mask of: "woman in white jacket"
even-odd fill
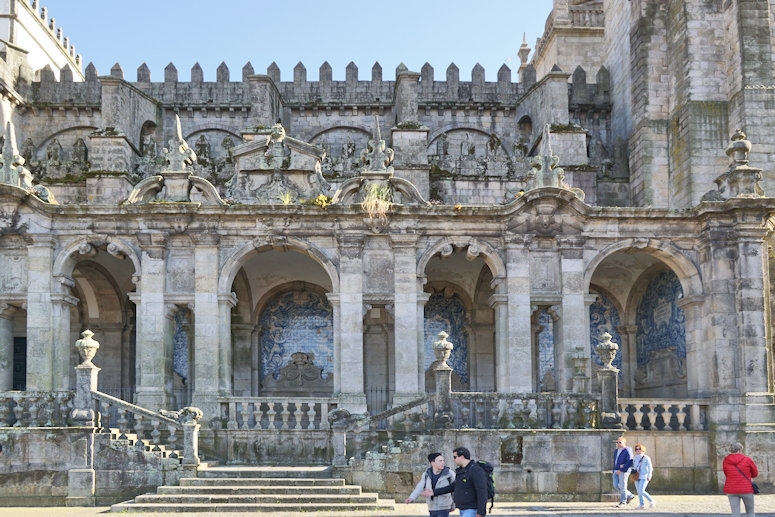
[[[644,509],[644,498],[649,501],[649,506],[653,508],[656,504],[655,500],[646,492],[646,488],[651,479],[653,472],[653,468],[651,458],[646,453],[646,447],[640,443],[635,445],[632,470],[633,473],[638,472],[638,478],[635,482],[635,486],[639,497],[639,504],[638,509]]]
[[[423,474],[415,489],[405,501],[407,504],[412,502],[426,489],[440,488],[445,486],[452,485],[455,479],[455,472],[446,467],[444,458],[440,452],[435,452],[428,455],[428,459],[430,466]],[[430,517],[449,517],[450,512],[454,509],[452,493],[428,497],[427,500],[428,508]]]

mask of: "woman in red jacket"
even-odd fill
[[[730,448],[730,453],[723,461],[723,469],[726,479],[724,487],[724,491],[728,496],[733,517],[740,517],[740,501],[742,500],[745,506],[747,517],[755,517],[754,508],[754,496],[752,484],[752,478],[758,477],[758,470],[756,465],[752,459],[742,453],[743,447],[741,443],[734,443]]]

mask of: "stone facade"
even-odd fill
[[[417,73],[400,66],[389,79],[377,63],[366,81],[351,64],[343,81],[334,81],[327,63],[313,82],[301,63],[285,81],[276,65],[257,75],[249,62],[235,81],[223,64],[215,82],[205,82],[197,64],[185,83],[171,64],[157,83],[145,66],[129,81],[118,64],[103,76],[91,64],[83,71],[69,44],[45,45],[43,36],[2,42],[2,123],[4,131],[0,195],[0,390],[73,391],[78,356],[72,345],[87,327],[99,338],[100,390],[151,409],[176,409],[191,404],[203,410],[213,444],[224,422],[224,409],[234,397],[326,395],[351,414],[376,413],[420,398],[432,387],[432,344],[441,329],[451,335],[454,390],[511,393],[600,391],[600,362],[593,350],[607,332],[617,344],[618,394],[626,399],[697,399],[708,405],[708,458],[715,469],[725,444],[746,438],[748,432],[775,433],[770,270],[775,156],[772,3],[634,0],[625,3],[558,0],[532,59],[524,42],[517,83],[503,67],[496,82],[486,82],[479,66],[465,82],[452,64],[440,79],[428,63]],[[27,20],[48,20],[35,1],[10,0],[9,5]]]

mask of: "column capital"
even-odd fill
[[[391,243],[394,248],[404,249],[408,248],[415,249],[419,238],[417,234],[391,234],[390,237]]]
[[[218,294],[218,303],[222,305],[226,305],[230,308],[234,307],[238,304],[238,299],[235,293],[232,292],[227,294]]]
[[[190,232],[189,236],[194,244],[197,246],[216,246],[219,244],[221,237],[218,233],[210,233]]]
[[[14,315],[20,308],[16,306],[0,300],[0,318],[7,319],[11,319]]]
[[[361,257],[364,245],[364,237],[362,233],[344,233],[338,235],[337,239],[341,255],[346,258],[352,259]]]
[[[78,298],[68,294],[60,293],[52,293],[50,298],[52,303],[59,303],[63,305],[72,306],[76,306],[80,300]]]
[[[498,305],[505,304],[508,302],[508,294],[492,294],[488,299],[488,305],[492,308]]]
[[[163,260],[165,257],[166,247],[169,240],[169,234],[162,232],[157,233],[145,232],[135,234],[141,247],[148,255],[151,259]]]

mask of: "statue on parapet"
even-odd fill
[[[168,141],[168,147],[163,149],[163,154],[168,163],[161,170],[176,171],[182,171],[187,169],[185,168],[192,165],[197,162],[197,157],[195,153],[188,145],[182,134],[181,126],[179,116],[175,115],[176,132],[175,136]]]
[[[13,123],[9,121],[6,125],[2,153],[0,156],[0,183],[10,184],[21,188],[45,202],[52,204],[58,204],[50,190],[45,186],[33,184],[32,177],[32,173],[24,166],[26,162],[25,158],[20,155],[16,147],[16,139]]]
[[[555,187],[569,190],[574,193],[577,197],[583,201],[585,197],[585,193],[582,189],[571,186],[564,181],[565,175],[564,169],[558,166],[561,159],[552,153],[550,141],[550,124],[545,124],[540,147],[540,153],[531,160],[531,170],[527,175],[527,191],[544,187]]]
[[[362,150],[360,157],[361,161],[364,166],[364,171],[373,172],[384,172],[392,175],[393,171],[392,163],[394,156],[394,151],[386,146],[385,140],[382,139],[378,120],[376,122],[376,138],[369,140],[366,149]]]

